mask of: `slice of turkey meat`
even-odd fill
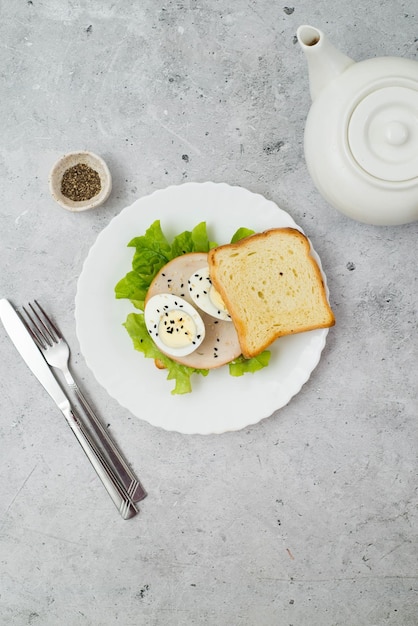
[[[198,308],[190,297],[188,287],[188,280],[194,272],[207,266],[207,253],[188,253],[172,260],[161,269],[152,281],[146,297],[145,304],[152,296],[163,293],[170,293],[183,298],[197,309],[203,320],[206,332],[204,340],[197,350],[187,356],[181,357],[168,356],[175,361],[193,368],[202,369],[212,369],[226,364],[239,356],[241,351],[237,333],[232,322],[216,319]]]

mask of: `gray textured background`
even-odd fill
[[[60,625],[185,626],[414,626],[418,623],[417,476],[417,223],[399,227],[374,227],[356,223],[333,210],[319,195],[308,176],[303,155],[303,130],[310,103],[305,59],[295,40],[296,27],[306,22],[322,29],[343,51],[357,60],[384,54],[418,59],[418,2],[298,1],[288,6],[268,0],[108,1],[2,0],[0,30],[0,116],[1,261],[0,294],[18,306],[37,296],[58,320],[73,349],[73,367],[149,492],[137,519],[122,522],[65,424],[0,327],[0,624],[52,626]],[[82,264],[98,233],[126,206],[139,197],[170,184],[209,180],[240,185],[271,198],[304,228],[322,259],[337,320],[319,364],[308,383],[289,405],[252,428],[220,436],[185,436],[156,429],[120,408],[95,381],[78,350],[74,321],[74,296]],[[115,182],[112,196],[102,209],[75,215],[63,211],[50,197],[47,185],[48,171],[61,154],[76,149],[94,150],[107,160]],[[218,398],[213,410],[225,410],[225,399]]]

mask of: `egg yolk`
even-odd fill
[[[214,286],[212,285],[209,292],[209,297],[214,306],[219,310],[227,311],[225,304],[221,296]]]
[[[186,347],[195,342],[196,336],[196,326],[191,316],[183,310],[172,310],[165,313],[159,321],[158,332],[160,339],[166,346],[173,348],[181,348]]]

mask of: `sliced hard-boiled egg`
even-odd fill
[[[217,368],[230,362],[241,354],[241,349],[236,329],[233,323],[218,319],[200,309],[199,313],[205,325],[205,339],[196,350],[185,356],[168,355],[174,360],[186,366],[198,369],[208,369]],[[158,273],[153,280],[147,293],[145,306],[150,299],[158,294],[171,294],[185,299],[194,308],[194,303],[188,291],[188,280],[191,275],[207,265],[207,254],[194,252],[177,257],[168,262]]]
[[[163,353],[173,356],[184,356],[192,353],[202,342],[205,336],[205,326],[201,317],[194,307],[182,298],[172,294],[160,293],[147,300],[144,312],[145,323],[149,334],[157,346]]]
[[[201,309],[210,315],[224,321],[231,321],[231,317],[228,312],[221,296],[212,283],[209,272],[209,267],[207,266],[193,272],[188,281],[188,285],[189,293],[195,304]]]

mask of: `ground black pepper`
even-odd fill
[[[94,169],[83,163],[79,163],[67,169],[63,175],[61,185],[61,193],[66,197],[74,201],[83,201],[91,199],[99,193],[101,189],[101,183],[99,175]]]

